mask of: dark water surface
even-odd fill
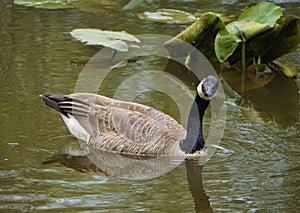
[[[0,1],[0,165],[0,212],[35,212],[39,211],[50,212],[201,212],[300,212],[299,172],[300,136],[299,105],[299,82],[280,78],[261,89],[247,92],[244,98],[239,97],[223,83],[226,95],[227,117],[226,128],[220,145],[226,149],[219,149],[203,168],[190,162],[179,166],[164,175],[146,180],[130,180],[107,177],[85,157],[70,157],[63,154],[68,144],[73,142],[65,126],[57,113],[43,105],[37,95],[47,92],[72,94],[82,67],[73,65],[71,61],[88,61],[99,49],[86,46],[70,37],[69,32],[74,29],[87,27],[121,31],[125,30],[133,34],[144,34],[155,33],[173,36],[185,29],[188,25],[164,24],[153,23],[138,19],[135,15],[136,11],[126,11],[108,8],[98,15],[74,9],[64,10],[48,10],[29,8],[14,5],[11,1]],[[155,1],[154,5],[149,5],[140,11],[161,8],[174,8],[192,12],[212,11],[235,15],[246,5],[248,1]],[[102,89],[101,93],[108,96],[112,95],[116,86],[124,79],[135,73],[146,70],[161,70],[165,60],[158,57],[144,57],[117,69]],[[178,119],[178,109],[172,103],[171,99],[162,94],[149,91],[138,96],[135,100],[158,108]],[[300,15],[300,3],[296,1],[277,1],[284,9],[284,13]],[[295,66],[299,74],[299,50],[284,58],[287,64]],[[56,160],[47,164],[41,164],[62,149]],[[59,160],[62,164],[54,163]],[[143,87],[142,80],[139,86]]]

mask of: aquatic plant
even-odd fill
[[[290,15],[282,19],[283,14],[280,7],[270,2],[264,2],[259,4],[252,4],[247,6],[236,20],[225,23],[219,15],[211,12],[203,14],[200,18],[185,30],[164,44],[172,54],[186,54],[188,58],[191,53],[180,52],[182,53],[176,53],[180,44],[180,40],[190,43],[198,49],[210,60],[212,64],[219,64],[227,61],[231,67],[242,71],[241,91],[245,91],[245,78],[248,66],[255,66],[260,66],[254,69],[259,73],[265,72],[260,64],[268,65],[273,70],[274,67],[281,70],[288,78],[296,77],[296,73],[293,70],[281,63],[273,61],[286,54],[296,50],[300,41],[300,22],[299,17]]]

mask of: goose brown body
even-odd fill
[[[185,155],[179,146],[179,142],[186,137],[186,130],[171,117],[164,113],[151,107],[140,104],[112,99],[104,96],[86,93],[76,93],[69,95],[46,94],[42,96],[43,101],[48,105],[61,113],[64,120],[72,135],[77,138],[83,140],[90,145],[108,150],[136,155]],[[75,118],[82,128],[78,128],[68,120]]]

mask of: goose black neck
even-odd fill
[[[204,115],[207,108],[210,102],[211,101],[201,98],[197,93],[196,96],[192,106],[189,114],[187,130],[187,134],[185,139],[181,141],[180,146],[181,149],[186,153],[193,153],[200,150],[205,148],[205,144],[202,132],[202,124]]]

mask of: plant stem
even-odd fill
[[[237,26],[235,26],[235,28],[239,36],[242,41],[242,53],[241,57],[242,63],[242,68],[241,85],[241,93],[243,94],[245,90],[245,86],[246,70],[246,38],[242,30]]]
[[[241,91],[243,94],[245,90],[245,86],[246,70],[246,61],[245,63],[246,57],[246,53],[245,55],[246,51],[245,53],[246,49],[246,43],[244,39],[242,42],[242,57],[241,55],[242,59],[242,70],[241,85]]]

